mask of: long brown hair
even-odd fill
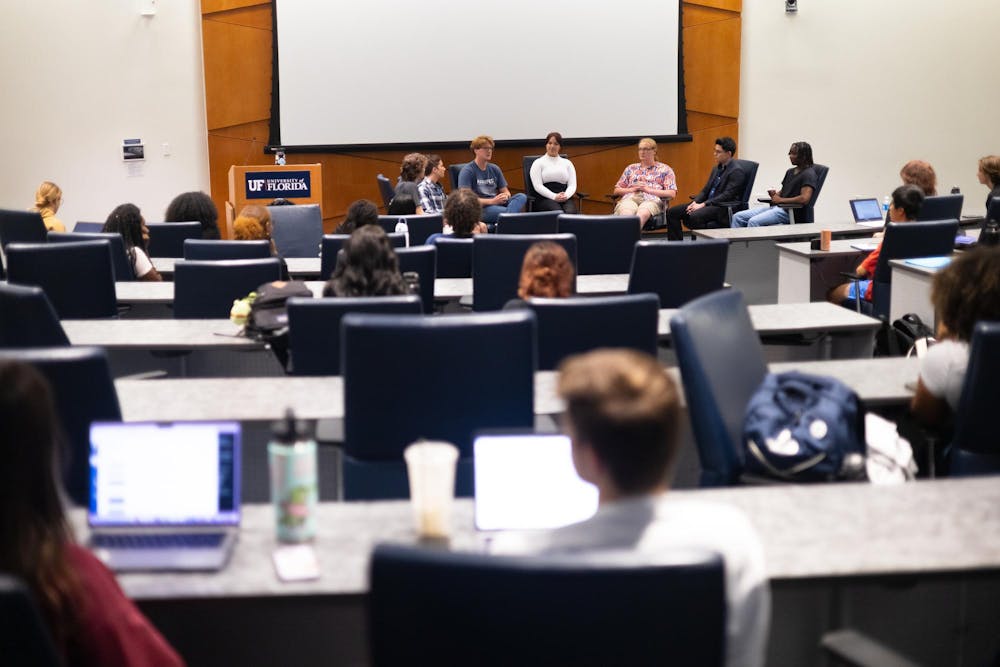
[[[531,297],[567,297],[571,295],[573,287],[574,270],[567,253],[562,246],[550,241],[542,241],[532,245],[525,254],[519,283],[518,296],[523,299]]]
[[[36,369],[25,363],[14,361],[0,361],[0,457],[4,461],[0,468],[0,569],[22,578],[32,591],[58,646],[64,649],[68,639],[74,634],[75,624],[72,603],[79,584],[66,560],[66,545],[73,540],[64,512],[59,484],[56,480],[58,467],[56,419],[49,385]]]

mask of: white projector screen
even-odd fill
[[[568,139],[601,139],[617,137],[670,136],[678,134],[678,64],[679,0],[633,0],[626,5],[614,2],[591,3],[574,0],[518,0],[465,2],[378,0],[275,0],[279,90],[280,146],[298,147],[467,142],[476,135],[489,134],[497,140],[541,140],[548,131],[559,130]]]

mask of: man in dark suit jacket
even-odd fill
[[[670,208],[667,213],[667,232],[668,240],[683,240],[681,222],[685,223],[689,229],[697,229],[729,226],[727,209],[718,203],[741,200],[746,181],[746,174],[733,159],[736,148],[735,141],[730,137],[722,137],[715,140],[714,153],[717,164],[713,169],[706,184],[690,204],[681,204]]]

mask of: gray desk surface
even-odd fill
[[[773,241],[797,237],[811,237],[818,238],[821,231],[828,230],[832,232],[833,236],[857,236],[870,235],[876,230],[851,222],[823,223],[811,223],[788,225],[777,225],[765,227],[749,228],[729,228],[692,230],[696,237],[718,239],[727,239],[731,241]]]
[[[902,271],[921,276],[933,277],[942,267],[934,267],[918,266],[911,264],[906,260],[902,259],[895,259],[889,261],[892,271]]]
[[[869,250],[860,250],[852,246],[866,241],[863,239],[854,238],[852,239],[835,239],[831,241],[830,249],[827,251],[812,249],[810,242],[800,242],[778,243],[777,246],[780,252],[785,252],[810,258],[811,259],[820,259],[827,257],[842,255],[858,255],[869,252]]]
[[[675,497],[735,505],[745,512],[761,537],[769,578],[779,580],[994,571],[1000,569],[1000,485],[992,478],[922,481],[892,486],[853,484],[780,485],[744,488],[669,492]],[[315,545],[321,570],[319,580],[284,584],[277,579],[269,555],[275,547],[273,509],[268,505],[245,505],[240,539],[231,562],[221,573],[196,573],[122,574],[118,578],[126,593],[137,600],[364,594],[367,590],[367,566],[372,547],[379,542],[416,543],[411,507],[405,500],[368,503],[324,503],[319,506]],[[459,499],[454,507],[452,549],[485,551],[487,540],[473,529],[473,501]],[[85,511],[73,510],[70,515],[79,540],[86,540]]]
[[[761,335],[773,335],[789,333],[833,332],[859,332],[872,331],[880,327],[880,321],[876,319],[827,302],[811,302],[796,304],[768,304],[747,306],[755,330]],[[659,335],[661,339],[668,339],[670,335],[669,319],[679,311],[675,309],[662,309],[660,313],[659,326]]]
[[[265,346],[257,341],[238,335],[241,328],[224,319],[166,319],[144,320],[119,319],[115,320],[63,320],[61,323],[72,345],[100,346],[113,349],[157,350],[162,349],[261,349]]]

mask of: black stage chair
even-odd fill
[[[697,297],[722,288],[724,284],[729,241],[724,239],[702,239],[695,242],[667,241],[641,241],[636,243],[629,277],[628,294],[650,292],[658,294],[662,308],[677,308]]]
[[[534,187],[530,175],[530,171],[533,164],[542,155],[530,155],[528,156],[522,156],[522,170],[524,186],[524,193],[527,198],[527,211],[533,211],[537,201],[542,198]],[[582,212],[582,202],[589,194],[578,190],[572,195],[577,198],[577,210]],[[567,154],[560,154],[560,157],[568,159]],[[553,232],[534,232],[537,233],[555,233]],[[555,211],[560,214],[563,211]]]
[[[810,223],[814,222],[814,208],[826,179],[829,169],[826,165],[814,164],[813,167],[816,173],[816,184],[809,202],[804,205],[780,204],[779,206],[787,211],[789,215],[789,221],[791,224],[802,223]]]
[[[381,173],[378,173],[376,177],[378,187],[381,199],[385,208],[388,209],[389,206],[395,194],[394,188],[390,180]]]

